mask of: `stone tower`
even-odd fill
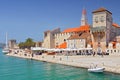
[[[113,36],[114,38],[114,31],[112,25],[112,13],[104,8],[100,8],[92,12],[93,14],[93,24],[91,28],[92,37],[93,47],[93,48],[97,50],[99,48],[101,48],[102,51],[105,51],[107,46],[108,46],[108,44],[112,39]]]

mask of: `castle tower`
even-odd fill
[[[86,11],[84,8],[82,12],[81,22],[81,26],[87,25],[87,22]]]
[[[93,24],[91,28],[92,37],[93,47],[94,49],[101,48],[102,51],[105,51],[106,49],[106,47],[110,41],[111,41],[113,36],[114,36],[113,31],[114,33],[114,29],[112,32],[112,13],[104,8],[100,8],[92,12],[93,14]]]

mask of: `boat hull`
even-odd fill
[[[3,49],[2,52],[6,54],[9,53],[9,49]]]
[[[105,68],[94,68],[92,69],[88,69],[89,72],[103,72]]]

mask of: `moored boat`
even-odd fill
[[[5,48],[1,51],[6,54],[9,53],[9,49]]]
[[[106,69],[104,68],[99,68],[95,67],[97,68],[89,68],[88,71],[91,72],[102,72]]]

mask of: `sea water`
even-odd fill
[[[44,62],[32,60],[19,58],[15,57],[12,57],[4,55],[1,51],[1,48],[0,50],[0,80],[120,80],[120,75],[116,74],[108,73],[107,72],[101,73],[89,73],[87,70],[87,69],[71,67],[72,66],[67,66],[59,64],[56,64]]]

